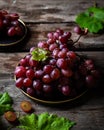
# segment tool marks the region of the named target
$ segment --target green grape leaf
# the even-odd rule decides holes
[[[104,8],[92,7],[88,8],[85,12],[83,12],[77,15],[76,20],[75,20],[78,25],[82,28],[88,28],[89,32],[94,33],[98,33],[104,29]]]
[[[43,113],[38,115],[34,114],[24,116],[19,119],[20,123],[21,124],[17,127],[20,128],[22,130],[70,130],[73,125],[75,125],[75,122],[70,121],[70,120],[63,117],[58,117],[57,115],[53,114],[45,113]]]
[[[3,113],[10,110],[13,110],[12,105],[12,99],[8,93],[6,92],[2,94],[0,94],[0,115],[1,115],[5,114]]]
[[[49,51],[45,50],[41,48],[36,48],[32,51],[31,55],[32,53],[32,59],[38,61],[43,61],[47,59],[49,55]]]

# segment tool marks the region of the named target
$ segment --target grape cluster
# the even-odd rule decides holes
[[[19,21],[18,22],[19,18],[19,15],[16,13],[10,13],[5,10],[0,10],[0,35],[9,36],[9,37],[16,36],[21,36],[23,34],[23,30],[21,25]]]
[[[44,60],[37,60],[33,59],[33,55],[32,55],[36,47],[32,47],[27,55],[19,61],[19,65],[16,68],[14,73],[16,77],[16,86],[24,91],[28,94],[32,96],[38,97],[44,99],[50,100],[54,100],[68,97],[72,98],[76,96],[88,88],[94,86],[99,77],[99,72],[96,68],[93,61],[90,59],[86,59],[80,56],[70,49],[70,48],[73,44],[74,43],[71,38],[72,33],[70,32],[65,32],[61,29],[57,29],[55,32],[51,32],[47,34],[48,39],[46,40],[48,41],[42,41],[38,43],[37,47],[48,52],[48,57]]]

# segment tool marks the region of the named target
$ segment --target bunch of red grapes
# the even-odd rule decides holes
[[[61,29],[57,29],[55,32],[51,32],[47,34],[48,39],[46,40],[48,41],[42,41],[38,43],[37,47],[33,47],[31,48],[29,53],[25,57],[20,60],[18,65],[16,68],[14,73],[16,78],[16,86],[24,91],[28,94],[34,97],[37,97],[41,99],[53,100],[57,100],[67,98],[71,98],[75,97],[84,91],[88,88],[90,88],[94,87],[99,78],[99,72],[96,68],[94,64],[93,60],[84,58],[78,55],[78,54],[71,50],[71,47],[74,46],[74,42],[71,38],[72,33],[70,32],[65,32]],[[39,48],[48,52],[47,54],[47,58],[44,60],[37,60],[33,59],[32,55],[36,48]],[[83,35],[87,32],[81,30],[78,26],[73,30],[78,34]]]
[[[9,13],[8,11],[4,10],[0,10],[0,35],[12,37],[15,36],[21,36],[23,34],[23,30],[21,25],[19,21],[19,15],[16,13]]]

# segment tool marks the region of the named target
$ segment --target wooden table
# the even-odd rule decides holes
[[[3,92],[8,91],[8,92],[12,98],[13,98],[14,102],[13,106],[15,110],[20,112],[22,114],[20,115],[25,114],[20,108],[20,102],[24,100],[27,100],[31,102],[36,114],[42,113],[43,112],[47,112],[57,114],[57,115],[66,117],[76,122],[77,124],[71,129],[74,130],[104,130],[104,84],[101,85],[97,88],[92,91],[87,95],[89,99],[81,104],[75,105],[70,106],[70,104],[60,107],[53,107],[40,104],[30,99],[21,93],[22,92],[15,87],[15,82],[13,76],[14,71],[15,67],[20,59],[24,57],[28,52],[31,47],[36,45],[39,41],[46,40],[47,34],[48,32],[57,30],[56,29],[56,28],[60,28],[66,31],[72,31],[74,26],[75,26],[75,18],[77,14],[83,11],[94,4],[94,1],[88,0],[87,1],[81,0],[54,0],[44,0],[46,1],[40,0],[17,0],[17,2],[13,4],[10,5],[4,0],[0,1],[0,9],[6,9],[11,11],[12,12],[18,12],[21,18],[29,29],[31,33],[31,35],[27,41],[25,41],[25,45],[24,47],[19,49],[14,52],[3,52],[1,49],[0,56],[0,93]],[[76,51],[89,57],[90,58],[94,59],[96,64],[101,68],[103,72],[104,68],[104,34],[92,34],[88,33],[88,35],[81,38],[80,41],[80,46],[76,46]],[[0,130],[6,130],[6,128],[10,124],[2,118],[5,128],[1,128],[1,126],[0,125]],[[104,1],[102,0],[96,0],[97,4],[104,7]],[[77,35],[73,33],[73,39],[76,39]],[[13,128],[13,130],[18,130],[15,128]]]

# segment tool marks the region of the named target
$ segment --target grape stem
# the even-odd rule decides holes
[[[80,39],[82,35],[78,35],[80,36],[73,42],[73,45],[76,45],[79,40]]]

